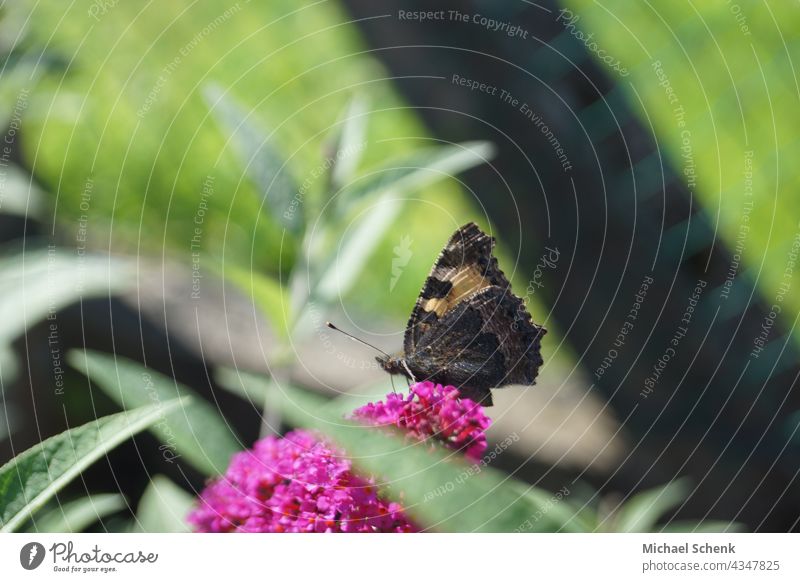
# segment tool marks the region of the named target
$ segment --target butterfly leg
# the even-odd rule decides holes
[[[414,375],[411,371],[404,359],[402,360],[401,361],[403,366],[408,374],[407,378],[410,378],[414,383],[418,383]]]

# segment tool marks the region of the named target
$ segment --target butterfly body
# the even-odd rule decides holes
[[[533,323],[523,301],[511,292],[510,284],[492,254],[494,239],[484,233],[473,223],[469,223],[454,233],[438,257],[410,316],[404,339],[404,352],[401,356],[377,358],[383,369],[391,374],[401,374],[414,381],[428,380],[458,387],[462,395],[488,406],[492,404],[491,389],[509,384],[533,385],[541,363],[540,340],[547,330]]]

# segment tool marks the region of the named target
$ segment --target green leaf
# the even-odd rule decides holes
[[[2,169],[5,174],[0,181],[0,214],[12,214],[32,218],[37,217],[43,209],[43,193],[31,176],[27,174],[14,165],[10,165]]]
[[[14,432],[14,426],[11,420],[12,417],[9,413],[9,407],[6,405],[0,402],[0,442],[4,441],[9,436]]]
[[[16,58],[0,53],[0,57],[4,62],[4,69],[0,75],[0,127],[7,128],[16,108],[23,116],[28,107],[28,102],[32,93],[41,76],[45,67],[41,60],[44,55],[40,53],[35,56],[31,50],[28,54],[20,55]],[[9,18],[9,14],[4,10],[3,17],[0,21],[0,38],[8,39],[12,33],[15,37],[19,32],[20,26],[25,27],[24,21]],[[6,47],[0,46],[0,51]],[[0,45],[5,44],[0,40]]]
[[[354,227],[346,232],[340,246],[328,260],[324,261],[325,268],[319,278],[319,282],[313,292],[314,299],[326,303],[330,303],[340,298],[352,288],[370,256],[381,241],[384,234],[391,225],[402,209],[403,201],[395,196],[392,191],[381,197],[367,214],[360,218]]]
[[[30,250],[0,258],[0,362],[0,384],[11,382],[17,376],[18,368],[10,347],[12,342],[29,327],[48,317],[56,317],[58,310],[83,298],[106,296],[120,291],[130,284],[133,272],[128,260],[91,254],[80,257],[67,251],[52,247],[46,250]],[[58,321],[54,318],[50,323],[50,331],[58,339]],[[60,358],[62,354],[53,353]]]
[[[371,197],[376,197],[390,190],[399,199],[410,193],[471,168],[485,163],[494,156],[494,148],[489,142],[466,142],[459,144],[417,150],[411,154],[399,158],[380,168],[371,171],[338,194],[333,210],[341,217],[349,213],[354,206]]]
[[[186,520],[188,513],[194,503],[194,497],[163,475],[156,475],[152,479],[143,493],[138,507],[135,530],[150,533],[173,533],[188,532],[189,530]]]
[[[102,518],[122,510],[127,507],[124,497],[118,494],[95,494],[68,502],[47,512],[35,520],[30,530],[40,533],[76,533],[84,531],[87,527]]]
[[[215,376],[218,383],[221,387],[249,402],[255,406],[262,409],[262,434],[268,431],[273,432],[281,425],[282,421],[279,411],[268,405],[268,398],[271,393],[280,389],[278,385],[269,378],[232,369],[223,368]]]
[[[0,348],[7,346],[26,329],[59,309],[76,301],[81,298],[106,295],[120,290],[130,283],[132,271],[128,262],[122,259],[88,255],[80,258],[71,253],[54,248],[46,250],[28,251],[0,259]]]
[[[158,422],[164,414],[188,402],[185,398],[165,402],[107,416],[51,437],[20,454],[0,468],[0,532],[13,531],[24,522],[67,484],[89,466],[125,440]]]
[[[244,293],[248,295],[268,320],[273,331],[284,339],[288,337],[287,314],[289,300],[279,283],[270,277],[252,270],[229,263],[225,265],[223,275]]]
[[[272,137],[259,128],[249,112],[238,103],[223,89],[215,84],[205,87],[204,94],[207,102],[218,122],[229,136],[238,159],[250,178],[259,190],[274,219],[297,238],[304,228],[304,214],[299,189],[290,175],[285,162],[274,143]]]
[[[600,512],[602,507],[604,506],[603,499],[597,491],[587,484],[579,481],[571,483],[570,488],[571,492],[569,498],[569,504],[574,508],[575,518],[582,522],[582,527],[587,527],[586,531],[593,532],[601,532],[600,523],[603,519]]]
[[[335,161],[331,174],[331,186],[337,190],[349,183],[354,177],[365,148],[367,122],[368,118],[367,110],[368,100],[362,95],[357,95],[352,98],[345,112],[341,126],[335,138],[335,150],[333,156]]]
[[[172,462],[182,456],[200,471],[208,475],[221,474],[227,467],[232,455],[242,449],[239,441],[216,409],[198,395],[185,407],[165,415],[161,422],[153,426],[152,430],[160,438],[165,461]],[[125,409],[151,402],[159,403],[178,396],[193,395],[192,391],[169,378],[127,359],[90,351],[68,353],[67,360],[72,366],[84,373],[111,398]]]
[[[551,532],[555,530],[576,533],[584,533],[593,531],[593,525],[585,520],[571,504],[567,502],[567,497],[560,492],[555,494],[536,487],[523,485],[521,493],[532,503],[537,507],[537,514],[530,521],[533,527],[540,521],[552,526]],[[547,531],[540,527],[537,531]]]
[[[12,382],[17,376],[19,369],[16,357],[10,346],[0,344],[0,393],[2,393],[4,386]],[[0,434],[2,434],[2,429],[0,429]]]
[[[648,490],[633,496],[617,511],[614,530],[618,532],[650,532],[654,530],[657,522],[665,513],[685,500],[689,492],[689,482],[685,477],[671,482],[663,486]]]
[[[249,402],[255,403],[260,407],[265,401],[270,385],[270,378],[263,376],[229,368],[221,368],[216,371],[215,377],[216,383],[221,387]]]
[[[320,431],[345,450],[358,470],[366,474],[379,475],[385,482],[382,494],[401,502],[404,508],[416,523],[433,530],[459,532],[487,531],[510,532],[521,528],[541,507],[521,492],[525,485],[505,474],[481,463],[468,463],[461,455],[442,448],[433,449],[426,443],[411,443],[400,437],[375,428],[353,425],[326,411],[324,399],[301,390],[282,385],[270,405],[279,407],[287,420],[294,425]]]

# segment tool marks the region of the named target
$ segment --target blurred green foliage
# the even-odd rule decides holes
[[[795,68],[800,61],[797,49],[800,38],[796,5],[789,3],[725,2],[682,2],[634,3],[617,0],[599,3],[588,0],[565,0],[578,20],[573,23],[586,34],[593,34],[598,45],[620,60],[631,75],[613,78],[620,83],[617,88],[653,128],[660,144],[680,173],[686,167],[682,149],[688,136],[696,172],[695,202],[704,205],[721,238],[732,248],[736,248],[741,225],[749,226],[744,243],[743,264],[738,270],[758,281],[767,302],[773,302],[784,273],[793,239],[800,233],[800,167],[795,163],[800,149],[796,128],[800,125],[800,86]],[[744,222],[747,157],[752,150],[752,210],[749,223]],[[784,301],[794,314],[800,311],[800,295],[788,294]],[[674,109],[683,106],[685,127],[680,127]],[[673,103],[668,100],[667,85],[674,91]],[[659,62],[662,73],[660,77],[653,64]],[[795,272],[791,282],[796,284],[799,273]]]
[[[122,408],[128,410],[154,403],[168,402],[172,399],[190,396],[188,404],[166,415],[152,429],[163,444],[159,449],[164,460],[170,464],[183,455],[189,463],[206,475],[216,475],[224,472],[232,456],[242,448],[238,438],[215,406],[198,396],[195,392],[172,379],[152,371],[145,370],[140,364],[121,357],[93,351],[67,354],[69,364],[83,372],[94,381],[94,386],[99,388]]]
[[[314,177],[329,135],[354,92],[367,94],[375,105],[370,113],[362,164],[369,167],[423,145],[432,145],[420,124],[393,91],[383,70],[362,46],[334,3],[300,5],[289,1],[218,3],[117,4],[94,19],[88,13],[91,2],[84,0],[68,5],[21,3],[14,8],[30,18],[27,46],[59,56],[58,62],[69,63],[68,69],[56,68],[43,75],[31,96],[25,116],[25,154],[36,176],[53,194],[58,222],[70,227],[84,214],[79,204],[91,180],[90,244],[120,252],[166,253],[190,265],[190,245],[205,178],[214,175],[213,190],[203,222],[202,248],[207,257],[231,267],[278,274],[281,228],[261,211],[262,202],[203,97],[203,89],[214,83],[227,88],[261,126],[269,129],[270,146],[283,153],[295,183],[307,183],[310,196],[319,195],[326,185]],[[401,236],[385,238],[375,253],[374,265],[360,283],[359,304],[366,312],[379,308],[405,316],[441,243],[441,230],[426,224],[427,210],[417,205],[402,212],[403,235],[408,235],[426,260],[412,261],[392,292],[400,301],[383,301],[391,274],[393,250]],[[420,195],[452,218],[454,226],[472,217],[457,185],[444,183]]]

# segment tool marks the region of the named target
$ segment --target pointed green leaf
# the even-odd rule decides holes
[[[118,291],[130,282],[131,269],[129,263],[122,259],[93,255],[81,257],[56,248],[45,250],[28,251],[0,259],[0,347],[6,346],[29,327],[57,310],[82,298],[105,295]]]
[[[650,532],[654,530],[657,522],[665,513],[685,500],[689,492],[689,483],[687,479],[683,478],[671,482],[663,486],[648,490],[633,496],[617,511],[615,522],[615,532]]]
[[[45,68],[42,61],[42,54],[35,54],[33,49],[26,54],[18,55],[9,55],[0,53],[0,57],[4,62],[3,72],[0,76],[0,127],[7,128],[16,108],[23,114],[28,108],[28,101]],[[19,26],[24,26],[23,21],[16,21],[4,10],[3,18],[0,27],[0,38],[10,38],[11,33],[15,36],[20,33]]]
[[[171,462],[182,456],[199,470],[208,475],[217,475],[225,471],[232,455],[242,449],[239,441],[218,411],[202,398],[195,396],[190,404],[165,416],[163,421],[153,426],[152,431],[161,439],[165,460]],[[151,402],[161,402],[177,396],[193,395],[192,391],[173,380],[144,367],[140,363],[111,355],[89,351],[83,352],[73,351],[68,354],[67,360],[72,366],[86,374],[111,398],[125,409]]]
[[[258,189],[274,219],[296,237],[304,229],[304,214],[298,188],[291,176],[285,162],[271,136],[258,127],[256,120],[232,96],[219,86],[211,85],[205,88],[204,95],[209,106],[218,122],[233,143],[234,150],[240,163]]]
[[[339,216],[344,216],[357,204],[370,197],[376,197],[388,191],[393,192],[395,197],[403,197],[410,193],[471,168],[485,163],[494,156],[494,148],[489,142],[466,142],[459,144],[417,150],[411,154],[392,161],[385,166],[371,171],[338,194],[334,208]]]
[[[35,519],[30,530],[39,533],[78,533],[83,531],[90,525],[102,518],[122,510],[127,507],[124,497],[118,494],[95,494],[71,501],[54,508]]]
[[[13,214],[34,219],[41,213],[43,206],[43,193],[31,176],[14,165],[10,165],[0,170],[5,173],[0,180],[0,214]]]
[[[189,404],[187,399],[176,399],[104,417],[51,437],[20,454],[0,468],[0,531],[14,531],[68,483],[94,462],[104,456],[112,449],[132,436],[160,421],[165,414],[182,405]]]
[[[189,531],[186,517],[194,502],[194,497],[163,475],[155,475],[149,483],[142,496],[138,507],[135,530],[150,533],[177,533]]]
[[[215,380],[219,386],[249,402],[253,402],[260,406],[265,402],[270,385],[270,379],[267,377],[238,370],[229,368],[219,368],[215,375]]]
[[[365,148],[366,133],[368,117],[367,113],[368,101],[363,95],[356,95],[350,102],[345,112],[343,121],[335,140],[334,164],[331,175],[331,183],[334,189],[338,189],[346,185],[354,177]]]
[[[248,295],[263,315],[267,318],[272,330],[283,338],[288,338],[287,319],[286,312],[289,300],[280,284],[275,279],[247,268],[230,263],[224,266],[224,271],[220,270],[228,280],[234,284],[244,293]]]
[[[593,531],[593,526],[584,519],[572,505],[568,503],[567,497],[560,492],[554,493],[532,486],[523,485],[522,493],[537,507],[537,512],[529,522],[533,531],[539,521],[549,525],[555,530],[574,533],[584,533]],[[540,526],[536,531],[544,531]]]
[[[0,344],[0,394],[4,390],[4,386],[12,382],[17,376],[19,369],[16,357],[10,346]],[[10,424],[12,418],[7,416],[2,418],[0,422],[3,426],[0,429],[0,439],[2,439],[3,431],[11,432],[12,427],[4,425],[7,419]]]
[[[337,300],[349,291],[358,279],[358,276],[386,232],[401,211],[403,203],[393,192],[389,192],[376,201],[375,206],[350,229],[346,232],[338,249],[334,249],[334,254],[324,263],[325,267],[313,292],[313,297],[318,301],[329,303]]]

